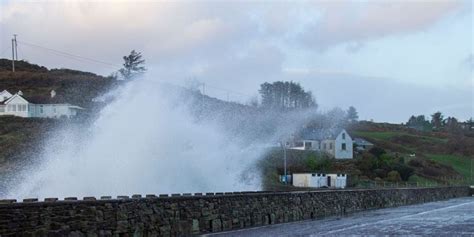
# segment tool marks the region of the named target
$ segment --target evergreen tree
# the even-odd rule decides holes
[[[138,75],[145,72],[146,68],[142,65],[144,65],[145,61],[142,57],[141,53],[137,52],[133,49],[130,54],[131,55],[125,56],[123,57],[124,61],[123,68],[119,70],[119,72],[124,79],[132,79]]]
[[[295,109],[302,108],[317,107],[315,100],[311,92],[309,90],[308,92],[303,89],[299,83],[278,81],[277,82],[271,83],[266,82],[261,84],[259,92],[263,101],[261,103],[263,108],[280,109]]]
[[[359,117],[358,118],[358,113],[355,108],[356,107],[350,106],[348,110],[347,111],[347,121],[351,123],[355,122],[357,121]]]
[[[430,116],[432,117],[431,122],[433,128],[437,129],[441,129],[442,128],[444,124],[443,123],[443,119],[444,117],[441,112],[440,113],[439,111]]]

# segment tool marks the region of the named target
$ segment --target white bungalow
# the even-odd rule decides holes
[[[302,132],[298,139],[294,141],[291,145],[290,149],[319,151],[324,152],[337,159],[353,159],[353,143],[352,139],[345,129],[325,129],[311,130],[307,129]]]
[[[0,115],[11,115],[21,117],[59,118],[64,117],[69,118],[73,117],[77,115],[79,110],[82,110],[83,108],[65,102],[60,98],[56,97],[56,92],[53,90],[51,91],[50,96],[42,97],[27,97],[20,91],[12,96],[8,91],[4,90],[1,95],[6,95],[10,94],[11,96],[6,99],[7,100],[0,101]]]

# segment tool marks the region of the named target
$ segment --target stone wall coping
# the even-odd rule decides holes
[[[93,204],[108,203],[115,203],[132,202],[152,200],[173,200],[178,199],[182,200],[207,199],[226,198],[230,196],[239,197],[245,196],[249,197],[268,196],[276,196],[292,194],[296,195],[301,194],[322,193],[345,192],[363,192],[377,190],[383,191],[406,190],[421,190],[426,189],[457,188],[462,187],[472,189],[474,186],[451,186],[447,187],[411,187],[393,188],[371,189],[327,189],[296,191],[253,191],[231,192],[203,193],[196,193],[170,194],[172,195],[164,194],[155,195],[153,194],[147,194],[144,196],[137,194],[132,195],[132,197],[120,195],[115,198],[108,196],[102,196],[99,198],[88,196],[81,199],[74,197],[66,197],[62,200],[55,198],[45,198],[43,201],[36,198],[25,198],[23,201],[14,199],[0,199],[0,208],[15,206],[60,205],[69,205],[73,203]]]

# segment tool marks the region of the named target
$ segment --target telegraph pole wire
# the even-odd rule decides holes
[[[100,64],[105,65],[111,67],[115,68],[113,69],[122,68],[120,67],[122,66],[111,63],[100,60],[95,59],[73,54],[50,48],[30,43],[22,41],[19,41],[20,44],[26,45],[28,46],[37,48],[55,53],[58,55],[65,57],[73,58],[79,60],[91,62]]]

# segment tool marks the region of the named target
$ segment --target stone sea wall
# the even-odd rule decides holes
[[[131,197],[120,196],[115,199],[108,197],[95,198],[87,197],[82,200],[75,198],[67,198],[60,200],[52,198],[41,201],[34,199],[26,199],[21,202],[14,200],[0,200],[0,236],[162,236],[193,235],[266,225],[311,219],[334,215],[342,215],[359,211],[435,201],[470,195],[470,187],[437,187],[435,188],[415,188],[352,190],[327,190],[292,192],[247,192],[191,194],[156,195],[148,195],[144,197],[137,195]]]

